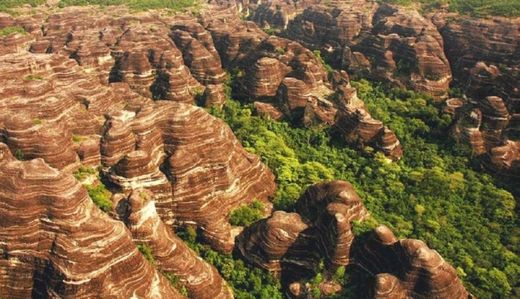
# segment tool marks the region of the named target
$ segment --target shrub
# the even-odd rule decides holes
[[[96,184],[94,185],[87,185],[85,186],[87,190],[90,197],[93,201],[99,208],[105,212],[108,212],[112,210],[111,192],[105,187],[105,185],[100,182],[96,182]]]
[[[146,244],[142,243],[143,244],[137,244],[137,247],[138,249],[145,258],[149,262],[153,265],[155,264],[155,260],[154,258],[152,249]]]
[[[92,175],[97,174],[97,170],[91,167],[87,167],[82,165],[82,166],[78,167],[80,168],[74,172],[73,175],[78,181],[82,181],[87,177]]]
[[[231,212],[229,223],[235,226],[248,226],[262,218],[264,206],[259,200],[255,200],[248,206],[243,206],[238,208]]]

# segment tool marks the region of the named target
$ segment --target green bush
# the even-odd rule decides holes
[[[264,211],[264,205],[258,200],[254,200],[251,204],[247,206],[243,206],[236,209],[231,212],[229,221],[231,225],[238,226],[248,226],[262,218]]]
[[[26,32],[24,28],[19,26],[8,26],[10,27],[5,27],[1,29],[0,30],[0,37],[2,37],[17,33],[26,34]],[[0,10],[1,12],[1,8]]]
[[[172,286],[178,290],[183,295],[187,297],[189,296],[188,292],[185,286],[180,283],[180,280],[178,276],[177,276],[173,273],[167,272],[163,272],[163,274],[168,280]]]
[[[46,0],[4,0],[0,1],[0,12],[11,12],[11,9],[14,8],[24,5],[30,5],[34,7],[35,6],[45,4]]]
[[[152,249],[146,244],[142,243],[143,244],[137,244],[137,247],[138,249],[148,262],[149,262],[153,265],[155,264],[155,260],[154,258]]]
[[[111,192],[105,187],[105,185],[100,182],[96,182],[96,184],[92,185],[87,185],[85,186],[87,190],[90,197],[93,201],[99,208],[105,212],[108,212],[112,210]]]
[[[91,167],[87,167],[82,165],[82,166],[78,167],[80,168],[74,172],[73,175],[78,181],[82,181],[87,177],[98,173],[97,170]]]
[[[491,15],[505,16],[510,17],[520,16],[520,1],[516,0],[380,0],[377,2],[395,4],[407,6],[417,3],[421,4],[424,10],[428,11],[437,9],[443,5],[448,4],[450,11],[452,11],[470,15],[477,17],[483,17]]]

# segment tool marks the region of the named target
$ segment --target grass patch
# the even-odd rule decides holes
[[[0,29],[0,37],[3,37],[8,36],[12,34],[16,34],[18,33],[22,34],[26,34],[26,32],[24,28],[19,26],[10,26],[2,29]],[[1,12],[1,8],[0,10]]]
[[[86,177],[97,174],[97,170],[91,167],[87,167],[82,165],[77,171],[73,173],[73,176],[79,181],[81,181],[85,179]]]
[[[39,75],[31,75],[33,74],[27,76],[23,79],[25,80],[28,81],[38,81],[43,80],[43,77]]]
[[[11,9],[25,5],[29,5],[33,7],[40,5],[45,4],[46,0],[1,0],[0,3],[0,12],[4,12],[11,13]]]
[[[138,249],[145,258],[149,262],[153,265],[155,264],[155,260],[154,258],[152,249],[146,244],[137,244],[137,247]]]
[[[385,3],[396,4],[406,6],[419,3],[424,11],[432,11],[438,9],[448,3],[450,12],[451,11],[469,15],[476,17],[484,17],[493,15],[511,17],[520,16],[520,1],[516,0],[379,0],[380,3]]]

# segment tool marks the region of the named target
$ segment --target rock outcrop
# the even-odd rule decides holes
[[[18,298],[41,297],[115,297],[183,298],[166,279],[149,264],[137,249],[123,223],[114,220],[97,208],[88,196],[87,192],[74,177],[49,166],[42,158],[29,161],[19,161],[14,158],[5,144],[0,143],[0,250],[2,254],[0,260],[0,293],[2,297]]]
[[[349,264],[350,250],[354,237],[351,226],[354,221],[361,221],[367,217],[368,213],[352,186],[346,181],[333,181],[333,182],[317,184],[308,188],[297,202],[296,213],[288,213],[281,211],[277,211],[269,218],[260,221],[245,230],[238,238],[237,243],[239,252],[245,259],[254,264],[282,276],[286,283],[290,283],[296,279],[308,277],[316,268],[320,258],[324,258],[331,268]]]
[[[132,192],[128,199],[120,203],[124,219],[132,234],[134,241],[139,244],[146,244],[152,251],[156,265],[161,271],[167,275],[174,275],[179,278],[181,284],[187,288],[190,297],[195,298],[233,298],[231,290],[225,281],[220,276],[215,268],[198,257],[196,253],[192,250],[180,239],[172,232],[171,228],[165,225],[161,220],[155,208],[154,201],[150,200],[154,195],[148,191],[142,190],[137,190]]]
[[[311,48],[321,50],[335,66],[341,67],[356,75],[365,76],[388,82],[400,87],[406,87],[438,97],[446,96],[452,77],[449,61],[444,54],[444,45],[443,40],[434,24],[415,10],[387,4],[378,4],[372,1],[359,0],[350,2],[303,1],[277,1],[253,6],[252,19],[265,28],[279,27],[284,30],[284,34]],[[315,3],[322,2],[320,6]]]
[[[387,226],[379,226],[372,231],[370,236],[360,251],[356,253],[356,263],[360,265],[371,274],[375,275],[373,285],[368,291],[367,298],[408,298],[412,297],[429,298],[468,298],[469,294],[465,289],[457,275],[457,271],[434,250],[430,249],[425,243],[419,240],[409,239],[398,240]]]
[[[267,203],[275,189],[274,177],[257,156],[246,153],[227,125],[192,105],[196,93],[201,94],[209,106],[223,107],[225,100],[223,81],[226,77],[210,33],[192,19],[184,22],[182,18],[164,18],[148,13],[130,17],[123,8],[117,8],[121,16],[107,16],[96,8],[65,8],[58,13],[40,19],[42,31],[27,34],[32,45],[0,57],[1,81],[5,83],[1,89],[0,141],[6,143],[18,159],[42,158],[51,166],[69,172],[75,171],[80,165],[101,166],[101,175],[115,192],[126,196],[134,190],[142,188],[152,191],[159,215],[167,225],[195,224],[201,228],[210,243],[219,250],[230,252],[235,242],[227,219],[231,210],[256,198]],[[16,24],[25,20],[13,19],[5,22]],[[167,100],[154,102],[151,98]]]
[[[490,169],[506,175],[520,175],[520,155],[518,151],[520,144],[520,47],[518,40],[518,36],[520,32],[520,18],[507,18],[495,17],[487,19],[478,19],[439,13],[432,18],[437,25],[445,41],[445,52],[451,63],[457,83],[462,86],[471,100],[464,104],[459,113],[455,115],[454,134],[455,138],[471,145],[475,153],[482,156],[485,165]]]
[[[238,251],[249,262],[281,276],[290,297],[305,298],[312,290],[300,281],[309,279],[317,268],[318,261],[323,258],[326,262],[326,273],[334,273],[339,266],[349,265],[369,274],[373,279],[363,289],[367,293],[358,295],[370,298],[406,298],[411,297],[468,298],[469,294],[459,280],[455,269],[450,265],[435,251],[427,247],[423,241],[408,239],[398,240],[386,226],[379,226],[369,233],[368,237],[355,236],[352,228],[353,222],[367,219],[368,213],[352,186],[346,181],[333,181],[310,186],[297,202],[295,214],[277,211],[268,219],[261,220],[245,230],[238,238]],[[323,283],[319,288],[330,293],[340,291],[332,281]]]

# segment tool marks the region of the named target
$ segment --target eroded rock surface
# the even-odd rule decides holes
[[[326,271],[333,273],[340,266],[357,267],[374,278],[364,289],[368,298],[406,298],[411,297],[468,298],[468,293],[457,276],[456,270],[450,265],[434,250],[428,248],[424,242],[410,239],[398,240],[386,226],[380,226],[374,229],[367,238],[362,238],[354,234],[352,226],[354,221],[362,221],[368,218],[368,213],[352,186],[346,181],[333,181],[314,185],[308,188],[297,202],[295,213],[275,212],[270,218],[261,220],[245,230],[239,237],[237,243],[240,254],[251,263],[280,275],[287,288],[289,297],[302,298],[310,294],[311,290],[308,285],[300,283],[301,279],[310,278],[317,268],[318,261],[323,257],[326,262]],[[337,284],[327,281],[319,286],[322,291],[334,293],[339,291]]]
[[[284,34],[311,48],[321,50],[334,65],[345,68],[354,74],[388,82],[401,87],[406,87],[438,97],[445,96],[452,78],[449,61],[444,54],[443,40],[435,25],[416,10],[385,4],[378,4],[372,1],[358,0],[345,2],[337,1],[275,1],[252,6],[252,19],[264,27],[285,29]]]
[[[87,192],[73,176],[51,167],[40,158],[29,161],[19,161],[14,158],[5,144],[0,143],[0,235],[0,249],[2,253],[0,260],[0,296],[8,298],[50,297],[67,297],[84,298],[102,296],[130,297],[135,296],[153,298],[183,298],[155,268],[148,263],[134,245],[131,236],[122,223],[114,220],[97,208],[88,196]]]

